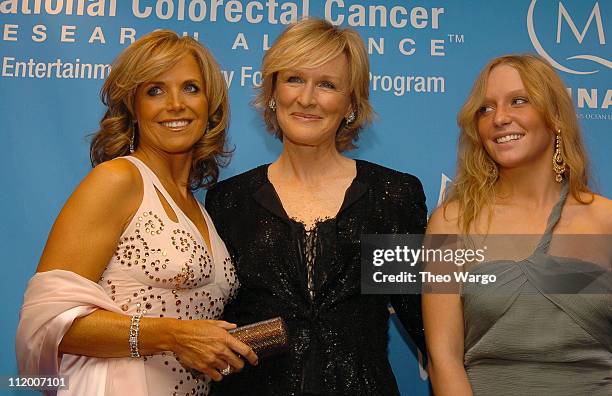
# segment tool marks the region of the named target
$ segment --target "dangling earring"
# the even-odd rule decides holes
[[[137,122],[135,119],[132,123],[133,123],[132,136],[131,134],[129,145],[129,150],[130,154],[134,153],[134,142],[136,130]]]
[[[498,177],[498,168],[496,164],[494,163],[490,164],[489,164],[488,168],[489,174],[492,178],[496,180]]]
[[[561,183],[563,180],[563,176],[566,170],[566,164],[562,152],[562,144],[561,131],[562,130],[558,129],[556,134],[555,141],[555,149],[552,161],[553,165],[553,171],[556,175],[555,178],[556,182]]]
[[[350,124],[354,122],[356,118],[356,115],[354,111],[351,111],[347,117],[346,120],[346,124]]]
[[[269,100],[268,107],[269,107],[271,111],[275,112],[276,110],[276,102],[274,98],[272,98]]]

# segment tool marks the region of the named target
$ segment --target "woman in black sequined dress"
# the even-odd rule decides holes
[[[213,392],[223,395],[393,395],[400,394],[387,357],[389,302],[417,346],[422,349],[424,345],[419,295],[362,295],[360,291],[360,239],[362,234],[388,234],[423,233],[426,222],[425,198],[421,184],[416,177],[364,161],[350,159],[340,153],[353,148],[360,130],[371,121],[373,112],[368,101],[369,65],[362,39],[353,31],[340,29],[322,20],[310,19],[289,26],[263,58],[263,84],[256,100],[270,131],[283,142],[283,151],[274,163],[261,166],[220,183],[208,192],[206,206],[234,260],[241,286],[236,300],[225,309],[225,319],[242,325],[280,316],[287,322],[290,341],[289,352],[281,356],[261,361],[259,366],[226,377]]]

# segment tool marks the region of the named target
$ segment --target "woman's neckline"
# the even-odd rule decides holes
[[[355,175],[345,190],[342,202],[337,212],[334,216],[326,216],[315,220],[312,227],[307,227],[304,221],[298,218],[289,216],[277,191],[269,176],[269,169],[272,163],[270,163],[263,165],[265,173],[265,182],[270,185],[272,191],[277,202],[287,219],[293,223],[302,227],[307,232],[317,229],[320,225],[331,221],[335,221],[345,208],[349,193],[351,189],[360,178],[362,171],[362,161],[354,158]]]

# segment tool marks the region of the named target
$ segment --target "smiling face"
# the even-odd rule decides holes
[[[181,58],[175,66],[146,83],[141,84],[137,89],[135,99],[135,111],[138,124],[138,149],[151,149],[171,154],[189,152],[205,131],[208,118],[208,102],[204,92],[204,83],[199,65],[193,56],[188,55]]]
[[[283,133],[283,140],[287,143],[303,146],[319,146],[325,144],[335,144],[335,136],[341,122],[350,112],[350,105],[351,101],[347,71],[348,67],[346,56],[342,54],[319,67],[306,69],[291,69],[279,72],[276,80],[274,96],[277,105],[276,116],[279,126]]]
[[[478,121],[478,131],[486,150],[493,160],[502,168],[515,168],[525,166],[533,167],[541,166],[550,168],[554,138],[554,134],[547,126],[544,119],[530,101],[528,95],[518,71],[510,66],[502,64],[492,68],[487,80],[484,102],[479,112]]]

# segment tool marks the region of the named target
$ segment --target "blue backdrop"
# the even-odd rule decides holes
[[[612,1],[608,0],[465,0],[461,1],[363,0],[229,1],[217,0],[0,0],[0,117],[6,125],[0,129],[4,147],[0,162],[3,188],[0,197],[3,213],[0,239],[5,257],[0,291],[2,303],[0,376],[16,374],[13,340],[23,293],[34,271],[53,220],[73,189],[89,170],[88,135],[95,131],[104,110],[97,95],[114,57],[133,40],[154,29],[166,28],[194,36],[209,47],[223,68],[230,88],[232,119],[230,138],[236,149],[230,166],[221,173],[223,179],[274,159],[280,153],[280,144],[265,132],[262,121],[249,104],[254,94],[253,85],[259,82],[257,70],[265,50],[290,21],[305,15],[324,17],[337,24],[354,27],[362,36],[370,52],[372,102],[378,115],[374,125],[363,133],[357,150],[349,154],[417,175],[423,182],[431,212],[454,171],[458,130],[454,119],[479,70],[490,58],[507,53],[537,52],[551,61],[567,84],[579,115],[592,163],[596,190],[606,196],[612,196],[612,160],[610,62],[609,38]],[[391,326],[390,357],[403,394],[428,394],[427,375],[418,365],[397,326]]]

